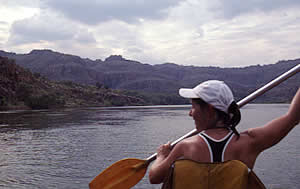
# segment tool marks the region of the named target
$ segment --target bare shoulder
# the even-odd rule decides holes
[[[263,127],[250,128],[240,133],[240,136],[238,140],[243,145],[247,145],[246,149],[247,148],[249,151],[261,151],[255,147],[257,147],[257,144],[258,146],[262,137],[263,139],[263,132],[262,134],[260,130],[264,127],[262,126]],[[260,152],[256,152],[258,153]]]
[[[210,161],[209,156],[209,151],[206,143],[197,135],[193,136],[182,141],[184,143],[182,144],[183,150],[183,158],[201,162]]]
[[[235,135],[232,139],[225,153],[225,160],[237,159],[245,163],[249,168],[253,168],[256,159],[259,154],[259,152],[256,148],[255,141],[252,135],[251,131],[247,130],[245,131],[240,133],[240,136]]]
[[[181,149],[183,151],[185,151],[189,149],[194,147],[195,145],[199,145],[199,140],[198,138],[200,137],[196,136],[191,136],[193,137],[187,138],[185,139],[180,142],[176,145],[176,148]]]
[[[240,133],[240,136],[236,136],[233,138],[233,142],[230,144],[232,144],[238,148],[239,148],[244,151],[250,151],[251,146],[255,144],[251,144],[254,143],[254,138],[255,138],[253,134],[252,132],[251,134],[251,129],[248,130],[244,131]]]
[[[194,135],[196,136],[193,136],[182,141],[183,143],[182,145],[185,147],[192,147],[196,146],[198,147],[203,145],[204,143],[204,142],[198,135]]]
[[[255,132],[253,132],[253,128],[250,128],[240,133],[241,137],[242,135],[244,139],[245,138],[249,140],[252,140],[250,139],[255,138]]]

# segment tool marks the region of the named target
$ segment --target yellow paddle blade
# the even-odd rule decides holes
[[[132,187],[138,183],[144,176],[146,172],[148,164],[147,164],[146,160],[143,160],[130,158],[128,159],[123,159],[115,163],[114,164],[107,168],[92,180],[89,184],[90,189],[128,189]]]

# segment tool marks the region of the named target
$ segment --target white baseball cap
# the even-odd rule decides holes
[[[231,89],[222,81],[214,80],[210,80],[202,83],[201,83],[192,89],[185,88],[181,88],[179,91],[180,96],[184,97],[185,98],[191,98],[189,99],[199,98],[210,104],[216,108],[226,113],[228,113],[228,109],[231,104],[234,100],[234,98]]]

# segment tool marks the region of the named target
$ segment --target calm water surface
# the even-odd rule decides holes
[[[88,183],[104,169],[120,159],[129,157],[143,159],[151,155],[160,144],[175,140],[194,128],[192,119],[188,115],[190,106],[154,106],[150,107],[95,108],[40,111],[20,111],[0,112],[0,188],[26,189],[45,188],[79,189],[88,188]],[[257,160],[255,167],[256,172],[269,189],[300,189],[300,130],[299,126],[277,145],[261,154]],[[288,105],[283,104],[263,105],[248,105],[242,109],[243,120],[238,127],[240,131],[263,124],[287,111]],[[146,175],[143,180],[134,187],[138,189],[158,189],[161,185],[150,185]]]

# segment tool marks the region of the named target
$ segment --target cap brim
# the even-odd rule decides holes
[[[191,89],[183,88],[179,90],[179,95],[185,98],[191,98],[189,99],[196,98],[200,98],[194,93],[193,89]]]

